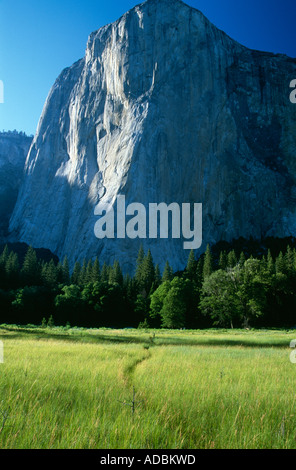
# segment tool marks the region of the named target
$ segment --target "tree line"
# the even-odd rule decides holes
[[[0,323],[35,324],[43,324],[48,319],[58,325],[72,324],[72,326],[121,328],[128,327],[161,328],[208,328],[213,326],[226,327],[290,327],[296,325],[295,311],[296,305],[296,249],[289,245],[284,249],[275,256],[270,251],[260,256],[254,256],[243,251],[239,253],[229,247],[214,253],[209,245],[205,253],[197,259],[195,251],[190,252],[186,268],[182,272],[174,273],[168,261],[162,271],[154,261],[150,250],[146,253],[140,248],[136,262],[134,275],[123,274],[120,264],[117,260],[113,265],[101,264],[98,259],[75,263],[74,269],[70,271],[67,257],[61,262],[40,260],[32,247],[28,247],[25,257],[21,262],[18,254],[6,246],[0,257]]]
[[[9,130],[5,131],[6,130],[2,130],[2,132],[0,132],[0,135],[5,136],[14,136],[29,137],[33,137],[33,135],[28,135],[24,132],[22,131],[12,130],[14,131]]]

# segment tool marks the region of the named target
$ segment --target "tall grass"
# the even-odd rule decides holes
[[[161,347],[151,358],[149,362],[141,364],[137,370],[136,383],[144,391],[150,406],[157,410],[158,415],[163,415],[172,429],[179,429],[179,436],[174,442],[169,438],[167,445],[180,448],[295,448],[296,428],[295,403],[295,388],[296,370],[289,361],[287,351],[275,349],[246,349],[242,347],[226,348],[218,347],[212,348],[175,347],[167,348]]]
[[[0,338],[4,343],[4,364],[0,364],[0,431],[3,416],[8,416],[0,433],[0,448],[78,448],[127,449],[256,448],[296,448],[295,388],[296,366],[289,361],[289,343],[296,335],[290,331],[219,331],[197,332],[175,331],[157,332],[154,341],[149,340],[150,332],[131,330],[75,330],[64,332],[58,329],[49,330],[11,328],[0,330]],[[135,414],[126,403],[131,400],[133,385],[136,392]]]

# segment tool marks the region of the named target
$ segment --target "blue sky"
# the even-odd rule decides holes
[[[137,4],[139,0],[24,0],[0,0],[0,80],[4,82],[5,98],[4,104],[0,104],[0,131],[16,129],[34,135],[46,97],[50,88],[62,69],[83,57],[88,36],[93,31],[108,23],[113,22],[128,10]],[[214,24],[240,43],[251,48],[289,55],[296,58],[296,0],[187,0],[186,3],[202,11]]]

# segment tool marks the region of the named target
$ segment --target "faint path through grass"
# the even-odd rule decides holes
[[[135,358],[131,358],[131,360],[125,366],[123,370],[123,379],[126,385],[129,386],[133,385],[133,380],[135,371],[137,366],[147,360],[151,357],[151,353],[149,349],[148,349],[139,357]]]

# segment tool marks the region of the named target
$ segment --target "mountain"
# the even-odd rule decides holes
[[[13,211],[17,198],[19,189],[24,175],[24,170],[25,160],[32,142],[32,137],[28,137],[23,133],[14,132],[0,132],[0,199],[1,203],[0,208],[0,243],[6,239],[8,232],[9,220]]]
[[[99,203],[113,209],[118,195],[125,195],[126,205],[136,202],[148,209],[150,203],[203,203],[203,243],[198,252],[203,252],[207,244],[241,237],[258,239],[270,236],[284,237],[296,234],[296,106],[289,101],[289,84],[296,76],[296,60],[283,55],[251,50],[234,41],[208,21],[202,13],[178,0],[149,0],[132,9],[115,22],[90,34],[84,58],[62,72],[49,93],[26,164],[25,176],[10,223],[11,240],[49,249],[61,258],[67,254],[72,265],[78,259],[98,257],[109,264],[118,259],[126,271],[133,271],[138,250],[141,242],[146,250],[150,248],[155,261],[162,265],[167,258],[175,270],[182,269],[188,257],[188,250],[184,250],[184,239],[141,239],[119,238],[98,240],[93,231],[99,217],[94,213]]]

